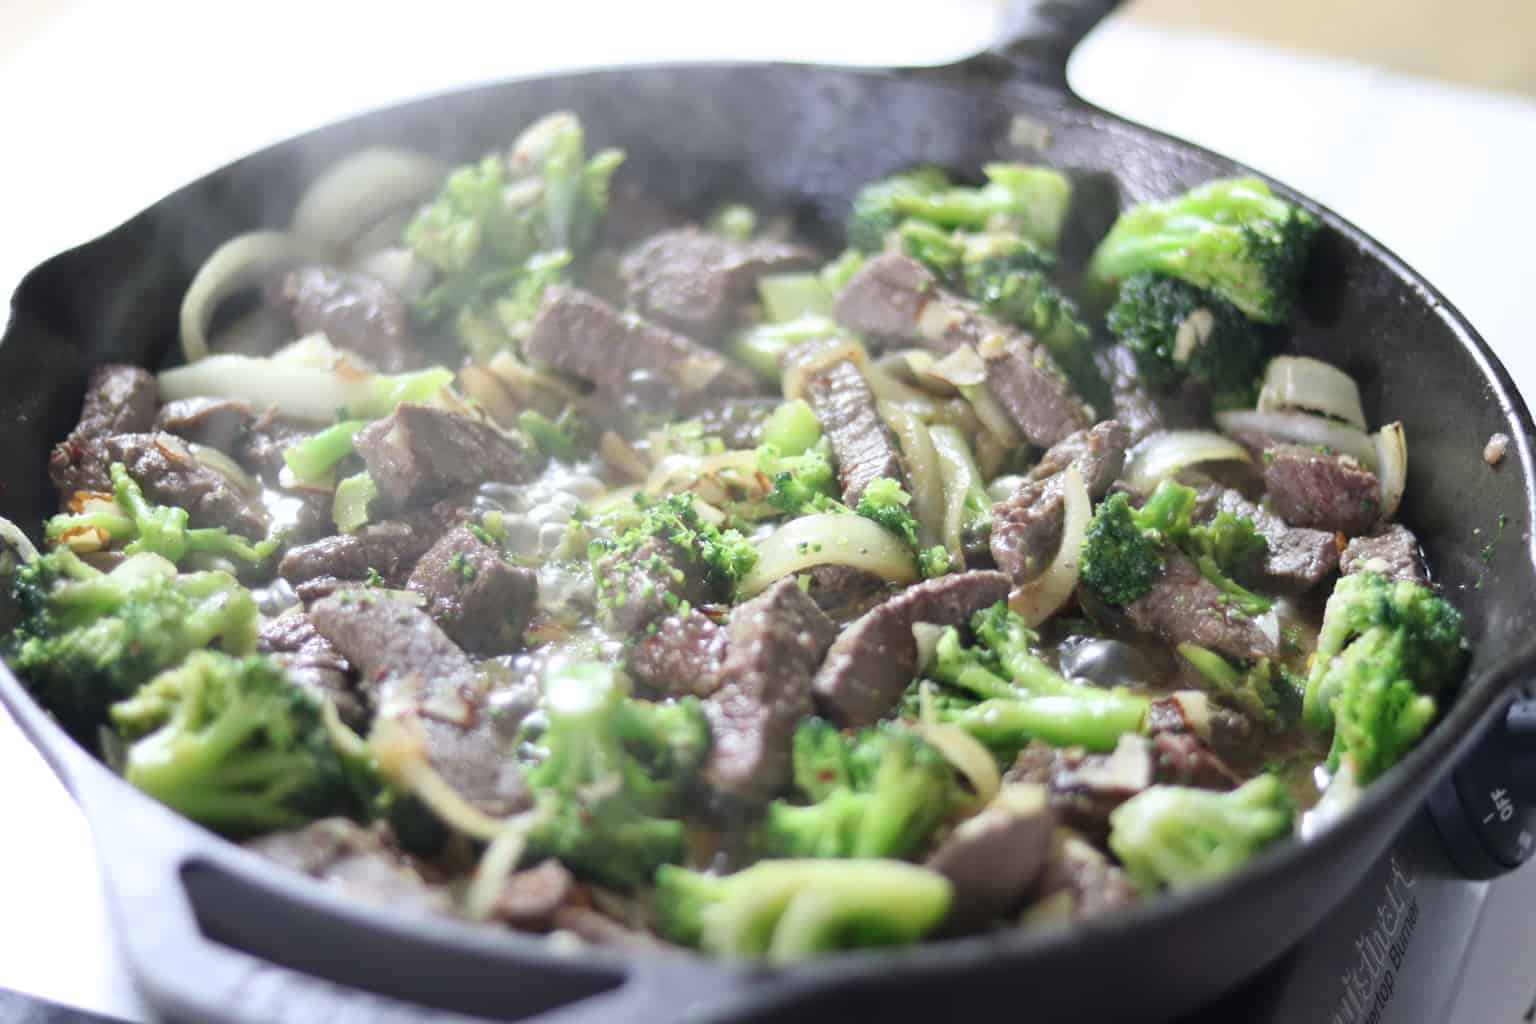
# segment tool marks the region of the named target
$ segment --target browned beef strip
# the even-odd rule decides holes
[[[420,609],[405,601],[387,598],[366,590],[341,590],[311,605],[309,614],[316,627],[358,670],[359,684],[376,714],[397,717],[422,737],[428,762],[459,795],[487,814],[500,818],[530,807],[531,796],[516,763],[509,758],[485,705],[482,679],[465,653]]]
[[[570,901],[575,892],[576,882],[570,872],[557,860],[547,859],[532,867],[515,872],[508,876],[491,912],[491,918],[521,931],[545,932],[552,929],[556,912]]]
[[[1087,428],[1092,422],[1091,414],[1047,351],[1022,334],[993,335],[977,347],[985,362],[987,386],[1030,443],[1044,447],[1053,446],[1077,431]]]
[[[1253,729],[1249,720],[1240,712],[1213,704],[1202,692],[1178,691],[1173,695],[1153,701],[1148,712],[1148,732],[1155,738],[1164,734],[1193,736],[1205,743],[1219,756],[1239,757],[1251,754]]]
[[[244,433],[233,453],[241,464],[259,476],[269,486],[277,486],[282,471],[286,464],[282,455],[287,449],[309,437],[318,428],[303,425],[277,417],[275,410],[270,410],[257,418]]]
[[[925,865],[950,880],[954,894],[944,927],[951,932],[973,931],[1017,908],[1038,880],[1050,854],[1056,821],[1043,787],[1024,783],[1007,785],[986,808],[961,823],[930,856]]]
[[[719,437],[728,449],[748,449],[757,447],[761,442],[764,421],[781,403],[779,399],[731,397],[708,401],[691,409],[691,417],[698,420],[705,435]]]
[[[459,489],[487,481],[517,484],[530,480],[543,464],[536,448],[519,435],[506,432],[489,422],[418,403],[402,403],[390,416],[369,425],[355,435],[354,446],[363,459],[385,506],[394,508],[431,501]]]
[[[1170,427],[1166,413],[1158,399],[1147,386],[1139,373],[1133,352],[1121,343],[1100,350],[1095,357],[1100,373],[1109,385],[1115,418],[1127,427],[1130,442],[1134,444],[1151,434]]]
[[[1013,766],[1005,773],[1005,781],[1037,783],[1048,786],[1051,807],[1058,819],[1100,843],[1109,835],[1109,816],[1116,807],[1154,783],[1156,764],[1153,748],[1146,738],[1135,735],[1124,735],[1112,754],[1090,754],[1080,748],[1055,748],[1033,739],[1018,755]]]
[[[351,665],[335,646],[321,634],[302,610],[295,609],[263,622],[258,638],[258,651],[272,655],[294,682],[317,696],[330,700],[335,706],[342,720],[357,729],[366,722],[366,712],[355,691]]]
[[[742,307],[754,300],[757,281],[764,275],[807,268],[815,262],[815,253],[801,246],[765,238],[740,241],[709,233],[690,226],[655,234],[625,257],[621,272],[628,283],[630,302],[641,314],[701,340],[713,339],[738,319]]]
[[[1339,566],[1340,555],[1335,535],[1328,531],[1291,526],[1230,488],[1222,488],[1214,504],[1214,510],[1249,518],[1268,544],[1263,570],[1268,580],[1297,589],[1310,589],[1334,572]]]
[[[873,724],[889,711],[917,673],[918,650],[911,626],[916,622],[961,626],[976,612],[1007,598],[1011,583],[1004,573],[992,571],[972,571],[939,577],[908,587],[848,625],[833,643],[814,680],[814,694],[819,708],[842,727],[856,727]]]
[[[725,684],[704,703],[711,726],[712,746],[702,776],[715,790],[743,800],[767,800],[782,791],[791,779],[791,742],[796,726],[812,712],[811,679],[836,634],[836,627],[792,578],[784,578],[734,610],[727,628],[728,650],[720,673]]]
[[[901,454],[896,438],[879,414],[873,392],[853,361],[841,361],[814,372],[806,380],[804,396],[814,411],[832,449],[838,472],[841,492],[846,504],[855,505],[869,483],[883,477],[906,483]],[[797,357],[795,350],[786,359],[792,363]]]
[[[1064,899],[1065,906],[1051,909],[1063,912],[1068,920],[1081,920],[1133,905],[1139,899],[1136,887],[1122,869],[1111,864],[1105,856],[1081,837],[1064,828],[1057,830],[1050,855],[1037,887],[1037,901]],[[1035,908],[1025,914],[1026,922],[1032,920]]]
[[[332,535],[288,550],[279,563],[278,574],[296,586],[311,580],[329,578],[351,581],[365,580],[372,569],[390,586],[404,585],[412,568],[442,532],[418,518],[382,521],[365,525],[355,533]]]
[[[1155,635],[1168,644],[1193,643],[1234,659],[1251,659],[1276,655],[1276,644],[1262,631],[1254,620],[1237,609],[1222,591],[1202,575],[1191,560],[1177,550],[1169,548],[1164,551],[1165,571],[1154,583],[1150,592],[1128,605],[1125,610],[1130,623],[1139,631]]]
[[[683,602],[696,606],[713,602],[725,596],[714,586],[697,560],[677,545],[663,538],[651,537],[629,554],[611,552],[599,558],[594,567],[601,616],[609,627],[618,632],[632,635],[672,612]]]
[[[272,302],[292,318],[299,334],[324,333],[332,344],[363,356],[380,371],[391,373],[420,366],[425,361],[412,335],[409,313],[404,301],[385,284],[373,277],[326,266],[307,266],[287,273],[271,294]]]
[[[1272,506],[1289,525],[1341,532],[1350,537],[1370,532],[1380,515],[1381,490],[1377,477],[1349,457],[1321,452],[1299,445],[1279,443],[1264,452],[1264,482]]]
[[[244,438],[256,419],[256,415],[249,403],[238,399],[195,397],[174,400],[161,407],[155,418],[153,429],[170,433],[192,442],[235,454],[239,452]]]
[[[1341,571],[1346,575],[1364,572],[1376,573],[1392,579],[1424,584],[1429,582],[1427,570],[1416,537],[1402,524],[1392,524],[1370,535],[1357,537],[1349,541],[1340,559]]]
[[[836,621],[845,621],[867,611],[887,593],[889,585],[885,579],[873,573],[845,566],[829,564],[811,567],[804,575],[808,578],[807,592],[820,608]]]
[[[78,491],[110,492],[109,460],[99,443],[110,435],[143,433],[152,429],[158,397],[157,383],[153,375],[139,367],[117,364],[94,367],[88,379],[80,417],[69,436],[53,448],[49,460],[49,474],[62,499],[66,501]]]
[[[925,306],[939,295],[939,283],[936,277],[919,262],[903,254],[886,252],[869,259],[849,281],[837,298],[834,313],[839,322],[878,343],[908,344],[918,340],[918,323]],[[946,346],[941,338],[937,345],[947,350],[959,344],[959,340]]]
[[[338,885],[356,895],[377,903],[447,913],[453,904],[446,890],[429,886],[422,876],[381,832],[382,826],[368,827],[344,818],[325,818],[293,831],[272,833],[248,842],[246,847],[283,866]]]
[[[750,372],[681,334],[630,314],[623,314],[590,293],[567,287],[552,287],[547,290],[523,351],[531,361],[591,383],[603,401],[611,403],[616,411],[644,402],[664,406],[752,393],[757,389]]]
[[[697,609],[689,609],[685,614],[669,615],[655,623],[656,628],[639,637],[628,651],[626,666],[630,675],[643,689],[660,696],[708,696],[716,691],[723,682],[723,664],[728,645],[726,630]]]
[[[537,601],[537,574],[532,570],[513,566],[494,547],[477,537],[466,525],[460,525],[446,532],[417,562],[405,586],[426,597],[426,610],[444,631],[467,652],[482,656],[508,653],[518,648]]]
[[[1160,732],[1153,737],[1152,742],[1155,760],[1155,781],[1161,784],[1171,784],[1223,791],[1234,789],[1241,784],[1241,779],[1209,745],[1192,733]]]
[[[1097,500],[1103,497],[1123,470],[1127,450],[1130,445],[1130,434],[1127,428],[1116,420],[1104,420],[1087,429],[1076,432],[1049,448],[1027,475],[1029,481],[1039,481],[1055,476],[1073,464],[1077,466],[1090,497]]]
[[[103,442],[109,463],[122,463],[150,500],[160,504],[177,506],[186,510],[193,527],[225,527],[250,539],[259,539],[267,534],[271,522],[259,495],[239,490],[222,474],[198,461],[183,441],[173,435],[162,432],[114,435]]]

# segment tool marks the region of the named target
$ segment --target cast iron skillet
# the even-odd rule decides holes
[[[1306,198],[1276,187],[1323,219],[1293,348],[1338,362],[1359,381],[1373,422],[1405,421],[1413,471],[1403,517],[1419,534],[1449,596],[1465,611],[1474,657],[1458,698],[1419,748],[1371,788],[1357,812],[1313,842],[1275,849],[1228,882],[1059,933],[1017,933],[939,942],[888,955],[846,955],[776,973],[685,957],[629,957],[603,950],[563,955],[528,937],[367,905],[266,863],[143,798],[62,733],[8,672],[0,671],[0,696],[81,804],[92,826],[124,950],[148,1000],[170,1016],[237,1021],[450,1020],[699,1020],[862,1015],[934,1020],[1004,1008],[1035,1020],[1153,1019],[1186,1009],[1267,963],[1303,935],[1355,883],[1536,662],[1532,638],[1532,419],[1503,368],[1462,317],[1426,282],[1359,230]],[[1073,170],[1079,196],[1065,256],[1078,259],[1123,204],[1247,170],[1218,156],[1094,109],[1065,88],[1065,58],[1113,0],[1059,0],[1023,7],[1005,44],[952,67],[874,72],[786,65],[674,66],[595,71],[511,82],[426,99],[338,124],[254,154],[173,194],[107,235],[38,266],[21,284],[0,349],[0,515],[32,525],[53,509],[45,452],[74,423],[88,366],[110,360],[156,365],[174,358],[176,309],[192,272],[219,241],[249,228],[285,224],[301,187],[331,160],[369,143],[404,143],[462,161],[506,141],[535,116],[561,107],[579,112],[596,144],[619,143],[630,153],[624,173],[667,200],[697,206],[727,195],[792,207],[808,230],[831,231],[859,183],[920,160],[968,170],[997,157],[1038,159]],[[1491,470],[1478,455],[1494,431],[1514,439],[1503,465]],[[1482,557],[1500,513],[1509,519],[1491,559]]]

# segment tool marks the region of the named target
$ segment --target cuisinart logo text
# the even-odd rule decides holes
[[[1390,862],[1391,873],[1385,885],[1383,898],[1376,911],[1376,924],[1355,939],[1358,961],[1340,976],[1344,994],[1332,1018],[1332,1024],[1378,1024],[1395,991],[1396,973],[1402,966],[1419,914],[1419,907],[1414,893],[1415,879],[1403,871],[1394,856]]]

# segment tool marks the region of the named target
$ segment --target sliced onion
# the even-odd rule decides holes
[[[963,532],[966,502],[973,488],[979,485],[978,472],[963,438],[956,428],[943,425],[934,425],[928,430],[939,459],[939,468],[943,485],[944,507],[941,536],[952,557],[964,564]]]
[[[323,246],[288,233],[276,231],[257,231],[237,236],[217,248],[198,271],[184,296],[180,311],[180,338],[184,357],[190,363],[205,358],[209,353],[206,331],[220,303],[235,293],[263,283],[278,274],[304,264],[325,261],[330,255]]]
[[[354,264],[355,269],[380,281],[403,299],[412,300],[420,296],[432,283],[433,275],[430,267],[408,250],[398,246],[391,246],[370,252],[356,260]]]
[[[757,452],[749,450],[733,450],[709,456],[671,455],[664,458],[652,469],[644,484],[645,493],[654,496],[690,491],[714,504],[748,500],[766,494],[770,484],[759,470]]]
[[[276,407],[281,414],[322,423],[331,420],[338,408],[360,404],[371,395],[371,374],[352,375],[293,362],[221,353],[190,364],[162,372],[158,377],[161,400],[197,397],[234,398],[245,399],[258,408]]]
[[[648,478],[652,469],[648,462],[628,441],[615,431],[608,430],[601,435],[598,442],[598,454],[611,468],[633,481],[642,481]]]
[[[253,476],[226,453],[216,448],[191,442],[187,442],[187,447],[193,458],[202,465],[216,472],[237,489],[248,495],[260,495],[262,486]]]
[[[1229,434],[1248,434],[1268,436],[1281,441],[1313,446],[1321,445],[1354,458],[1373,472],[1376,466],[1376,448],[1369,435],[1354,427],[1306,413],[1270,413],[1242,410],[1217,412],[1214,418],[1223,431]]]
[[[487,814],[472,804],[452,787],[429,762],[419,723],[409,717],[402,717],[396,709],[384,708],[376,717],[369,739],[369,745],[381,774],[418,798],[446,825],[470,837],[490,842],[499,837],[507,826],[507,822]]]
[[[1064,502],[1064,522],[1061,542],[1052,561],[1039,576],[1014,589],[1009,599],[1010,608],[1032,627],[1042,623],[1062,607],[1072,595],[1079,578],[1081,552],[1092,509],[1086,487],[1076,463],[1072,463],[1059,476]]]
[[[836,335],[803,343],[794,349],[795,359],[785,360],[782,378],[782,391],[785,400],[804,399],[807,382],[811,377],[841,362],[850,361],[864,374],[869,365],[868,355],[863,346],[847,335]]]
[[[1257,406],[1259,412],[1268,413],[1298,411],[1316,412],[1347,423],[1363,431],[1368,428],[1356,383],[1350,376],[1332,365],[1309,357],[1279,356],[1269,361]]]
[[[954,386],[932,372],[933,367],[937,361],[933,353],[925,349],[903,349],[883,354],[874,364],[897,379],[942,396],[951,397],[957,396],[958,392]]]
[[[916,667],[919,674],[925,672],[933,660],[938,642],[946,628],[934,623],[914,622],[911,629],[918,652]],[[926,710],[928,694],[926,688],[921,692],[924,699],[922,706],[924,710],[924,719],[929,720]]]
[[[1246,448],[1229,438],[1211,431],[1175,430],[1155,433],[1142,441],[1133,451],[1124,474],[1126,482],[1138,491],[1149,493],[1163,480],[1171,477],[1191,466],[1204,462],[1225,461],[1251,462],[1251,456]]]
[[[988,497],[994,502],[1002,502],[1011,497],[1026,480],[1025,475],[1011,474],[994,478],[987,486]]]
[[[740,586],[743,596],[750,597],[760,592],[779,579],[819,565],[840,565],[873,573],[892,583],[905,584],[917,580],[915,560],[910,548],[886,529],[864,517],[846,513],[819,513],[790,520],[758,544],[758,561]]]
[[[969,345],[961,345],[942,358],[930,364],[927,375],[945,383],[958,390],[967,387],[985,384],[986,378],[986,370],[985,363],[975,349]]]
[[[486,364],[486,369],[497,377],[515,401],[534,408],[548,416],[557,416],[567,404],[581,400],[582,392],[561,378],[531,369],[508,352],[502,350]]]
[[[913,726],[912,730],[939,751],[970,784],[979,804],[985,806],[996,797],[1001,787],[1001,776],[994,756],[972,735],[956,725],[924,721]]]
[[[392,212],[416,203],[436,191],[447,170],[441,162],[419,153],[395,147],[369,147],[338,160],[310,184],[297,203],[289,229],[293,234],[336,250],[346,246],[362,232]]]
[[[465,888],[462,906],[467,916],[473,920],[485,920],[490,916],[509,876],[516,868],[526,849],[528,833],[535,820],[535,812],[526,812],[510,819],[481,855],[469,884]]]
[[[1376,471],[1381,484],[1381,507],[1380,518],[1384,521],[1392,519],[1398,511],[1406,486],[1408,459],[1405,430],[1399,420],[1382,427],[1374,436],[1378,462]]]
[[[922,544],[925,548],[933,544],[943,531],[946,500],[940,458],[928,427],[906,407],[891,401],[879,401],[877,405],[878,412],[898,438],[904,458],[912,497],[912,511],[919,524]]]
[[[24,531],[10,520],[0,517],[0,541],[10,546],[23,562],[30,562],[39,557],[39,553]]]
[[[459,371],[459,384],[464,393],[486,411],[488,415],[503,427],[516,426],[520,408],[496,375],[482,366],[466,365]]]

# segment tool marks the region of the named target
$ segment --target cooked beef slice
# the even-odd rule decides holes
[[[737,320],[743,307],[754,301],[757,281],[764,275],[803,269],[815,263],[815,253],[801,246],[765,238],[739,241],[688,226],[654,235],[626,256],[621,271],[628,284],[630,302],[641,314],[695,338],[706,340],[716,337]]]
[[[683,602],[696,606],[713,602],[723,596],[710,583],[703,568],[691,554],[664,538],[651,537],[631,553],[611,552],[599,558],[593,567],[598,589],[599,612],[605,623],[614,631],[632,635],[669,614]]]
[[[1148,714],[1148,732],[1154,739],[1163,734],[1193,736],[1206,744],[1219,756],[1240,757],[1251,754],[1253,730],[1251,722],[1240,712],[1211,703],[1203,692],[1182,690],[1151,703]]]
[[[1349,541],[1340,559],[1341,571],[1346,575],[1364,572],[1371,572],[1396,580],[1406,580],[1421,584],[1428,584],[1428,575],[1417,539],[1408,529],[1400,524],[1392,524],[1371,535],[1357,537]]]
[[[1077,431],[1051,447],[1025,477],[1030,481],[1041,481],[1055,476],[1071,465],[1076,464],[1091,498],[1098,500],[1106,494],[1123,469],[1130,442],[1130,431],[1116,420],[1104,420],[1085,430]]]
[[[611,403],[615,411],[643,404],[665,407],[700,400],[752,394],[756,384],[750,372],[726,360],[723,356],[670,329],[617,310],[590,293],[567,287],[552,287],[547,290],[523,351],[531,361],[590,383],[604,402]]]
[[[376,716],[387,715],[401,719],[405,728],[415,729],[424,741],[426,761],[463,798],[487,814],[500,818],[530,807],[532,798],[516,763],[508,755],[482,698],[482,679],[465,653],[420,609],[403,600],[385,598],[365,590],[341,590],[311,605],[308,613],[317,628],[358,671],[359,683]]]
[[[819,708],[842,727],[871,725],[890,711],[917,673],[918,649],[911,630],[914,623],[963,626],[974,613],[1007,598],[1011,584],[1004,572],[973,571],[930,579],[901,591],[847,626],[835,640],[814,679],[813,690]]]
[[[1300,445],[1278,444],[1264,451],[1264,483],[1272,507],[1290,525],[1339,532],[1351,537],[1370,532],[1380,516],[1381,488],[1376,476],[1349,457],[1321,452]]]
[[[378,574],[387,585],[396,586],[405,584],[411,570],[441,533],[417,518],[408,520],[386,520],[365,525],[355,533],[332,535],[288,550],[279,563],[278,574],[296,586],[311,580],[330,578],[349,581],[361,581],[368,578],[370,570]]]
[[[289,677],[306,690],[333,703],[343,721],[357,729],[366,722],[366,712],[353,686],[351,665],[335,646],[321,634],[302,610],[294,609],[262,623],[258,638],[258,651],[268,654],[285,669]]]
[[[762,431],[765,420],[782,403],[776,398],[753,398],[731,397],[707,401],[692,408],[691,418],[698,420],[705,435],[719,437],[726,447],[732,449],[755,449],[761,442]]]
[[[986,808],[959,824],[927,859],[926,866],[950,880],[954,894],[945,925],[947,932],[973,931],[1017,908],[1041,876],[1051,851],[1056,821],[1043,786],[1016,783],[1005,786]]]
[[[576,892],[576,882],[570,872],[557,860],[547,859],[532,867],[515,872],[508,876],[491,910],[490,918],[522,931],[545,932],[553,928],[556,911],[571,901]]]
[[[1194,734],[1163,731],[1152,737],[1155,781],[1161,784],[1170,784],[1224,791],[1236,788],[1242,780],[1209,745]]]
[[[629,674],[642,689],[659,696],[692,696],[706,697],[715,692],[723,682],[723,664],[728,644],[726,630],[697,609],[689,609],[685,614],[669,615],[656,622],[654,630],[648,630],[635,640],[627,655],[626,667]]]
[[[62,500],[66,501],[78,491],[110,492],[109,459],[99,443],[104,437],[120,434],[137,434],[152,430],[158,398],[157,383],[153,375],[139,367],[117,364],[106,364],[93,369],[88,379],[79,420],[67,438],[52,449],[49,460],[49,475]]]
[[[829,564],[811,567],[804,575],[808,578],[807,592],[820,608],[835,620],[843,621],[869,610],[889,589],[887,581],[876,574],[846,566]]]
[[[520,646],[522,634],[532,615],[537,599],[537,574],[532,570],[513,566],[491,545],[480,539],[464,524],[449,530],[418,560],[405,586],[426,598],[426,611],[458,645],[473,654],[484,656],[507,653]]]
[[[1128,605],[1125,610],[1130,623],[1139,631],[1154,635],[1169,644],[1192,643],[1234,659],[1251,659],[1274,656],[1277,645],[1259,627],[1255,620],[1239,611],[1221,590],[1202,575],[1191,560],[1174,548],[1164,550],[1165,569],[1147,594]]]
[[[197,460],[183,441],[173,435],[161,432],[113,435],[103,441],[108,463],[122,463],[150,501],[185,508],[193,527],[224,527],[247,538],[260,539],[267,534],[271,522],[259,495],[238,489],[227,477]]]
[[[277,486],[286,463],[282,455],[287,449],[311,436],[317,428],[279,418],[273,409],[254,420],[240,438],[236,450],[232,453],[243,466],[255,473],[269,486]]]
[[[385,506],[395,508],[433,500],[453,491],[485,481],[515,484],[526,482],[537,473],[542,463],[536,448],[519,435],[508,433],[489,422],[419,403],[403,403],[388,417],[368,425],[354,436],[354,447],[363,459]]]
[[[875,395],[853,361],[844,360],[819,369],[806,377],[804,397],[812,408],[831,447],[838,473],[844,503],[855,505],[869,483],[884,476],[905,483],[901,452],[896,438],[877,411]],[[792,365],[807,348],[790,351],[786,361]]]
[[[1041,917],[1056,920],[1080,920],[1130,906],[1138,900],[1137,888],[1122,869],[1111,864],[1105,856],[1070,829],[1060,828],[1055,834],[1051,852],[1041,876],[1034,905],[1025,913],[1024,922],[1029,923]]]
[[[322,332],[333,345],[360,354],[381,372],[392,373],[421,366],[425,359],[412,336],[409,312],[404,301],[384,283],[372,277],[327,266],[307,266],[288,272],[271,292],[272,302],[291,317],[300,336]]]
[[[1089,411],[1047,351],[1023,334],[993,335],[977,347],[985,363],[987,387],[1012,418],[1027,441],[1040,447],[1051,447],[1094,422]]]
[[[379,827],[368,827],[344,818],[325,818],[293,831],[272,833],[247,842],[247,848],[287,868],[338,885],[353,894],[378,903],[446,913],[453,907],[448,891],[430,886],[404,856],[381,833]]]
[[[792,578],[785,578],[734,610],[727,626],[728,650],[720,672],[725,684],[704,703],[712,734],[711,750],[702,775],[716,791],[747,801],[770,799],[786,787],[791,779],[791,741],[797,725],[812,713],[811,679],[836,634],[836,627]]]
[[[919,321],[925,308],[932,299],[942,301],[938,279],[922,264],[903,254],[887,252],[873,257],[850,279],[837,298],[834,313],[839,322],[876,342],[906,344],[920,341]]]
[[[1156,764],[1153,747],[1145,737],[1125,734],[1111,754],[1090,754],[1080,748],[1055,748],[1034,739],[1018,754],[1014,764],[1003,776],[1006,783],[1033,783],[1048,786],[1051,808],[1061,822],[1100,842],[1109,835],[1109,814],[1120,805],[1155,782]]]
[[[1169,410],[1145,383],[1138,370],[1134,353],[1121,343],[1101,349],[1094,357],[1101,374],[1109,386],[1114,415],[1128,429],[1130,443],[1135,444],[1153,433],[1178,426],[1191,426],[1195,424],[1183,422],[1182,409]]]
[[[215,448],[232,455],[239,453],[244,438],[256,420],[256,415],[249,403],[239,399],[196,397],[170,401],[160,408],[154,420],[154,429],[172,434],[194,443]]]
[[[1257,531],[1266,539],[1268,547],[1263,566],[1264,575],[1271,581],[1298,590],[1311,589],[1339,568],[1340,555],[1335,535],[1328,531],[1291,526],[1230,488],[1221,488],[1212,506],[1212,512],[1226,512],[1251,519]]]

